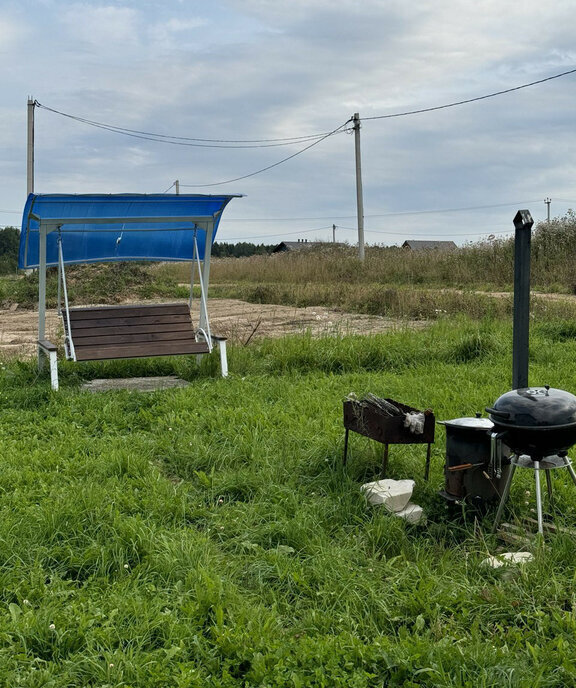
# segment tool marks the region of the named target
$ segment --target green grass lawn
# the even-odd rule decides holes
[[[365,503],[358,486],[378,477],[382,446],[351,435],[349,465],[343,470],[342,399],[349,393],[386,395],[420,408],[432,407],[438,420],[475,414],[511,387],[511,330],[501,323],[450,320],[424,330],[365,337],[283,339],[230,348],[230,379],[219,379],[210,363],[198,369],[184,360],[100,365],[61,365],[61,392],[50,392],[47,376],[39,377],[32,362],[5,362],[0,374],[0,686],[242,687],[503,686],[570,686],[576,684],[576,550],[573,537],[548,536],[544,547],[536,547],[534,563],[523,568],[491,570],[480,564],[499,544],[489,533],[492,513],[483,522],[451,515],[437,493],[443,482],[444,430],[438,426],[429,484],[423,481],[425,449],[422,445],[391,447],[390,478],[416,478],[414,499],[428,512],[427,526],[411,526]],[[569,323],[555,322],[534,327],[532,333],[531,382],[576,391],[576,332]],[[79,390],[81,377],[176,371],[191,381],[189,388],[151,393],[112,392],[92,395]],[[555,477],[559,522],[576,528],[576,492],[561,473]],[[517,516],[530,509],[528,476],[516,477],[510,502]]]

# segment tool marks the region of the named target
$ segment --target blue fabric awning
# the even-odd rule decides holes
[[[213,242],[223,210],[231,199],[238,195],[194,195],[134,194],[99,195],[30,194],[24,207],[19,253],[19,268],[39,267],[39,233],[41,225],[47,228],[47,265],[58,265],[58,236],[62,237],[62,251],[65,264],[135,260],[166,261],[185,261],[194,259],[194,238],[196,234],[199,258],[204,259],[207,231],[211,232]]]

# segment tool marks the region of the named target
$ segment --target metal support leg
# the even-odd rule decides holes
[[[48,357],[50,372],[51,386],[54,391],[58,391],[59,387],[58,376],[57,347],[47,340],[42,340],[38,342],[38,354],[39,362],[43,363],[45,357]]]
[[[389,445],[385,444],[383,459],[382,466],[382,477],[385,477],[386,472],[388,463],[389,451]]]
[[[55,351],[51,351],[48,353],[49,359],[50,372],[51,382],[51,386],[54,391],[58,391],[59,387],[58,376],[57,357],[57,353]]]
[[[563,458],[562,456],[565,465],[575,485],[576,485],[576,473],[572,467],[570,459],[568,459],[565,455]]]
[[[427,448],[426,461],[424,478],[427,482],[429,479],[430,464],[431,454],[431,445],[432,444],[428,443]]]
[[[550,470],[545,470],[548,498],[551,511],[554,509],[554,502],[552,484],[551,475]]]
[[[534,461],[535,486],[536,496],[537,517],[538,527],[538,533],[543,536],[543,524],[542,501],[540,481],[540,462],[535,460]]]
[[[500,501],[492,529],[492,533],[495,533],[497,529],[500,522],[504,507],[509,495],[512,479],[516,469],[516,463],[511,463],[509,472],[502,493]]]
[[[345,432],[344,454],[343,457],[343,465],[346,465],[347,461],[348,444],[349,434],[349,429],[346,429]]]
[[[215,338],[216,343],[220,353],[221,373],[222,377],[227,377],[228,375],[227,351],[226,346],[226,340],[222,338]]]

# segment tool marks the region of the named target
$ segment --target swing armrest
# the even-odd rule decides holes
[[[51,342],[48,340],[44,339],[42,340],[38,340],[38,346],[44,351],[48,353],[57,351],[57,347]]]

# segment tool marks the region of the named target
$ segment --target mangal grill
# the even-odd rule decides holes
[[[343,405],[345,436],[343,463],[347,463],[349,432],[351,431],[384,444],[384,451],[382,463],[382,476],[386,472],[389,454],[389,445],[394,444],[427,444],[425,472],[425,480],[429,477],[431,445],[434,441],[435,431],[435,418],[433,413],[430,409],[422,411],[389,398],[380,398],[373,395],[367,395],[363,400],[346,399]],[[418,419],[420,426],[410,428],[410,419]]]

